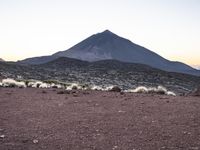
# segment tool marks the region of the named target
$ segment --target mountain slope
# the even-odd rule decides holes
[[[89,85],[93,84],[95,85],[99,85],[103,86],[111,84],[112,85],[114,84],[126,89],[131,88],[134,86],[140,86],[142,85],[147,86],[154,87],[158,85],[162,85],[166,87],[171,90],[175,91],[178,93],[187,92],[198,86],[200,82],[200,77],[177,73],[172,73],[153,68],[146,65],[123,62],[116,60],[102,60],[94,62],[89,62],[70,58],[62,57],[50,62],[44,64],[36,65],[36,68],[40,68],[45,70],[42,75],[46,75],[49,71],[48,76],[51,75],[51,78],[63,81],[77,82],[81,83],[85,83]]]
[[[55,78],[59,80],[66,81],[64,80],[70,81],[90,84],[101,85],[106,85],[111,84],[118,85],[124,88],[130,88],[134,86],[138,86],[142,85],[149,86],[153,86],[162,85],[174,91],[181,92],[186,92],[198,86],[200,82],[200,77],[177,73],[172,73],[153,68],[148,66],[149,65],[137,64],[133,63],[121,62],[117,60],[102,60],[94,62],[89,62],[66,57],[62,57],[50,62],[44,64],[36,65],[37,68],[42,68],[51,74]]]
[[[4,61],[1,57],[0,60],[0,61]]]
[[[51,56],[46,56],[34,57],[25,59],[21,61],[19,61],[16,63],[23,64],[33,64],[31,65],[37,64],[41,64],[49,62],[58,58],[58,56],[52,55],[54,56],[49,55]]]
[[[161,85],[177,93],[186,93],[193,90],[200,85],[200,77],[189,75],[177,73],[168,72],[153,68],[146,65],[122,62],[115,60],[102,60],[94,62],[89,62],[71,58],[64,57],[60,57],[50,62],[38,65],[23,65],[11,62],[0,62],[0,80],[4,78],[13,78],[30,79],[54,81],[59,81],[67,83],[79,83],[89,85],[97,85],[101,86],[116,85],[124,89],[131,89],[140,86],[157,87],[155,86]]]
[[[58,70],[60,70],[68,68],[74,68],[72,67],[76,68],[80,67],[81,68],[88,66],[89,62],[76,59],[64,57],[60,57],[54,60],[43,64],[41,64],[37,65],[43,68],[49,68],[53,69],[51,68]]]
[[[68,57],[89,61],[94,61],[110,59],[121,60],[119,61],[127,62],[145,64],[155,68],[161,69],[166,71],[177,72],[199,75],[199,72],[187,65],[179,62],[175,62],[169,61],[165,59],[157,54],[145,48],[135,44],[128,40],[118,36],[110,31],[106,30],[106,31],[94,35],[74,46],[68,50],[56,53],[56,56]]]
[[[48,59],[52,60],[59,57],[67,57],[74,58],[87,61],[91,61],[91,62],[95,61],[112,59],[117,60],[124,62],[136,63],[148,65],[155,68],[161,69],[166,71],[183,73],[195,75],[200,75],[200,71],[197,70],[183,63],[179,62],[174,62],[167,60],[166,59],[151,51],[143,47],[133,43],[132,42],[113,33],[107,30],[103,32],[93,35],[74,46],[67,50],[58,52],[50,56],[48,56]],[[31,64],[39,64],[44,63],[49,61],[46,58],[42,57],[38,58],[40,59],[34,60],[34,58],[25,60],[26,61],[21,61],[23,62]]]

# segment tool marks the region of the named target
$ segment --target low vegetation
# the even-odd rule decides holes
[[[25,82],[21,81],[17,81],[13,79],[7,78],[8,79],[3,79],[2,82],[2,86],[5,87],[14,87],[25,88],[26,86]]]
[[[28,87],[33,88],[51,88],[64,89],[68,91],[75,90],[93,90],[104,91],[119,92],[123,91],[125,92],[142,93],[146,93],[163,94],[172,96],[176,96],[175,92],[169,91],[164,87],[162,86],[154,87],[150,87],[140,86],[134,89],[130,89],[126,90],[121,89],[120,87],[115,85],[105,86],[104,87],[95,85],[90,85],[75,83],[64,83],[60,84],[58,81],[56,82],[32,80],[21,81],[17,81],[13,79],[7,78],[9,79],[3,79],[1,83],[0,81],[0,86],[3,87],[13,87],[24,88]]]
[[[144,86],[140,86],[134,89],[128,90],[126,90],[126,92],[141,93],[148,93],[163,94],[172,96],[176,96],[176,94],[174,92],[170,91],[168,91],[165,87],[161,86],[156,87],[158,88],[152,87],[154,88],[150,87],[148,88]]]

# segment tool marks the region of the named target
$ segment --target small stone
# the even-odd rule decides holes
[[[118,146],[114,146],[112,149],[114,150],[118,148]]]
[[[124,95],[124,91],[123,93],[121,90],[120,95]]]
[[[166,149],[166,147],[164,146],[162,147],[160,148],[162,149]]]
[[[125,111],[120,110],[117,112],[121,113],[125,113]]]
[[[24,143],[26,143],[30,140],[26,139],[23,139],[22,142]]]
[[[184,131],[183,134],[187,134],[187,131]]]
[[[109,91],[116,92],[121,92],[121,88],[117,86],[113,86]]]
[[[72,91],[72,94],[78,93],[76,91]]]
[[[65,94],[65,92],[63,91],[58,91],[57,94]]]
[[[77,94],[73,94],[74,97],[78,97],[78,95]]]
[[[34,144],[38,144],[36,143],[40,142],[36,139],[34,139],[33,142]]]
[[[44,94],[48,93],[44,90],[41,92]]]
[[[5,138],[5,135],[0,135],[0,138],[3,138],[1,139]]]

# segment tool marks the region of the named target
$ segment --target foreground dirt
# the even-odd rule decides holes
[[[79,91],[68,93],[57,90],[49,89],[34,89],[0,88],[0,150],[89,150],[160,150],[164,149],[183,150],[196,150],[200,149],[200,98],[191,96],[185,97],[172,97],[161,95],[148,95],[127,93],[123,94],[111,92],[85,91]]]

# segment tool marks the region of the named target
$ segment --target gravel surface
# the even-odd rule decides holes
[[[141,94],[91,91],[76,91],[68,92],[60,90],[50,89],[36,89],[28,88],[24,89],[12,88],[0,88],[0,150],[200,150],[200,97],[190,96],[180,96],[174,97],[162,95]]]

